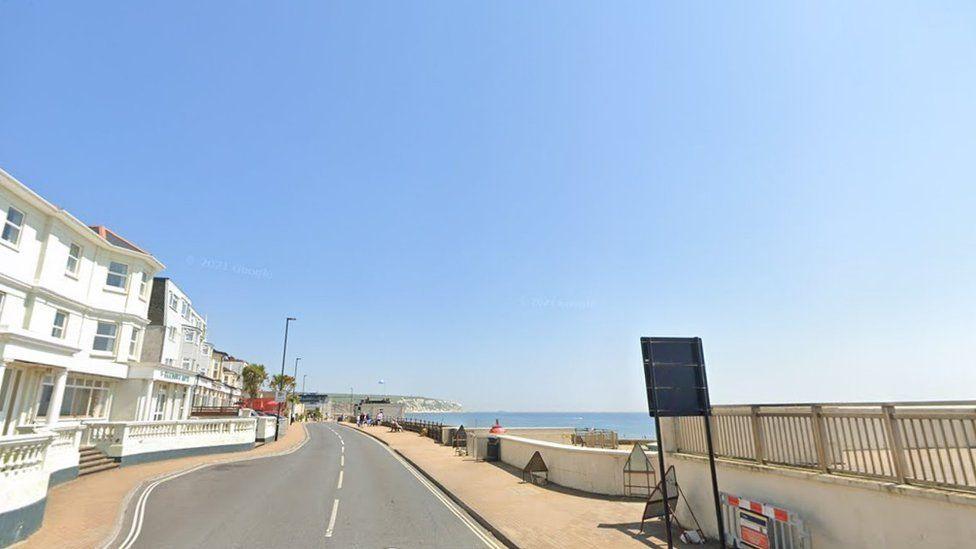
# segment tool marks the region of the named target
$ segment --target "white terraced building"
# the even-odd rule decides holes
[[[154,275],[165,267],[153,256],[104,227],[88,227],[67,212],[51,204],[0,169],[0,219],[4,224],[0,237],[0,351],[2,379],[0,390],[0,435],[13,435],[19,425],[39,423],[54,425],[67,420],[102,418],[107,419],[136,419],[127,410],[140,402],[122,403],[119,392],[129,374],[129,366],[139,361],[144,333],[149,321],[147,314]]]
[[[181,292],[178,313],[164,319],[148,312],[157,292],[179,291],[174,283],[154,281],[154,276],[165,267],[153,256],[105,227],[89,227],[31,190],[0,169],[0,465],[0,547],[17,542],[35,531],[42,522],[48,486],[83,474],[134,463],[195,454],[252,449],[257,432],[257,419],[235,417],[188,420],[195,386],[227,396],[234,403],[235,388],[203,375],[213,369],[212,346],[206,342],[206,323]],[[275,425],[261,417],[263,438]],[[166,334],[171,325],[178,331]]]

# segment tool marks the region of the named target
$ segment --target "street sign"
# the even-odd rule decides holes
[[[287,393],[284,391],[276,391],[275,394],[275,402],[281,403],[285,402]]]
[[[700,338],[645,338],[641,340],[647,396],[650,415],[662,417],[701,416],[708,414],[708,398]]]
[[[717,481],[711,432],[710,409],[707,380],[705,373],[702,340],[696,337],[641,337],[641,345],[649,414],[654,417],[659,446],[658,457],[660,470],[665,471],[665,446],[661,438],[661,417],[702,416],[707,447],[720,545],[725,546],[725,534]],[[663,512],[666,525],[668,548],[673,547],[670,511],[667,504],[650,510]],[[671,498],[668,482],[659,483],[662,499],[667,502]]]
[[[738,508],[740,531],[740,537],[743,544],[752,549],[770,549],[769,530],[769,519],[763,515],[744,509]]]

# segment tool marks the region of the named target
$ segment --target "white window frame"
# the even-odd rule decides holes
[[[177,341],[176,334],[176,328],[172,326],[168,326],[167,329],[167,338],[171,341]]]
[[[69,319],[69,312],[59,309],[55,311],[55,315],[52,324],[51,336],[57,339],[63,339],[66,337]],[[58,324],[58,320],[59,316],[63,317],[61,324]]]
[[[147,272],[143,271],[141,274],[139,296],[144,299],[147,299],[149,295],[151,284],[151,280]]]
[[[119,262],[111,261],[109,265],[105,283],[107,288],[115,289],[123,291],[127,290],[129,275],[129,267],[127,264]],[[111,281],[113,277],[121,277],[121,285],[112,284]],[[119,266],[124,267],[125,271],[121,273],[112,270],[114,266]]]
[[[70,277],[77,278],[80,270],[82,256],[84,251],[82,247],[76,243],[70,242],[68,250],[68,257],[66,263],[66,269],[65,274]],[[73,248],[78,250],[77,255],[72,254]],[[71,263],[73,259],[75,263],[73,270],[71,267]]]
[[[119,327],[117,323],[101,321],[97,321],[95,335],[93,339],[92,350],[97,353],[115,353],[117,348]],[[97,343],[99,339],[109,340],[111,344],[109,349],[97,349]],[[100,334],[99,331],[104,326],[112,326],[114,329],[111,336],[104,334]]]
[[[141,329],[137,327],[133,327],[130,337],[129,350],[129,356],[132,357],[138,358],[139,344],[139,340],[141,332]]]
[[[188,319],[189,317],[190,306],[188,301],[184,299],[184,300],[181,301],[181,313],[184,319]]]
[[[188,370],[192,369],[192,361],[189,357],[184,357],[181,361],[181,367]]]
[[[169,294],[169,307],[174,311],[178,311],[179,303],[179,299],[174,292],[170,291]]]
[[[195,343],[196,337],[193,329],[184,327],[183,341],[187,343]]]
[[[10,204],[7,210],[2,229],[0,229],[0,240],[17,249],[22,236],[24,226],[26,223],[26,213]],[[21,216],[19,224],[14,223],[11,218],[14,211]],[[8,230],[16,231],[16,237],[12,240],[7,238]]]

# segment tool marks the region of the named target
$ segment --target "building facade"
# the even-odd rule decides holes
[[[89,227],[65,211],[50,203],[0,169],[0,361],[0,435],[13,434],[18,426],[36,423],[56,424],[62,421],[104,418],[134,419],[126,414],[131,405],[122,394],[131,366],[139,362],[149,320],[147,315],[154,275],[165,267],[153,256],[105,227]]]

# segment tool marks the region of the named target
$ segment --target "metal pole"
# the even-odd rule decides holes
[[[283,349],[283,352],[281,366],[280,379],[283,379],[284,375],[284,370],[287,350],[288,330],[290,321],[297,320],[292,317],[287,317],[286,320]],[[281,411],[281,403],[277,405],[278,416],[276,419],[276,424],[274,441],[278,441]]]
[[[726,539],[722,512],[720,495],[718,487],[715,463],[715,458],[710,424],[711,412],[711,407],[707,389],[707,381],[705,373],[705,365],[702,342],[701,338],[696,338],[698,346],[699,358],[701,362],[702,381],[704,382],[705,392],[706,408],[704,417],[706,438],[714,501],[720,545],[722,548],[726,548]]]
[[[302,391],[303,395],[305,392],[305,383],[307,378],[307,374],[303,374],[303,378]]]
[[[660,475],[660,483],[663,500],[664,514],[666,530],[666,537],[669,549],[673,549],[671,517],[668,499],[668,495],[666,466],[664,456],[664,447],[661,426],[659,409],[657,401],[657,389],[658,385],[656,379],[655,370],[652,366],[653,360],[653,355],[652,346],[649,340],[646,341],[645,368],[650,374],[651,380],[651,393],[652,405],[654,410],[655,426],[658,445],[658,456]],[[642,345],[645,341],[642,337]]]

